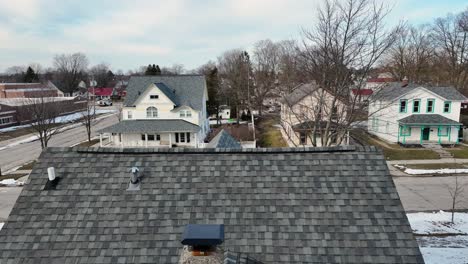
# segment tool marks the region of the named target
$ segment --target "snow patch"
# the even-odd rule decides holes
[[[405,166],[401,165],[392,165],[395,167],[402,170],[407,174],[414,175],[433,174],[451,174],[464,173],[468,173],[468,168],[460,168],[454,169],[450,168],[434,169],[416,169],[406,168]]]
[[[464,264],[468,263],[468,248],[436,248],[424,247],[420,249],[426,264],[442,264],[440,263],[449,264]]]
[[[1,181],[0,180],[0,185],[13,186],[20,186],[24,185],[24,182],[15,180],[16,179],[5,179]]]
[[[451,223],[451,212],[438,211],[440,212],[428,213],[413,213],[407,214],[408,219],[411,225],[414,234],[428,235],[429,234],[468,234],[468,213],[456,212],[454,218],[454,224]]]
[[[4,225],[4,223],[2,222],[0,222],[0,231]]]

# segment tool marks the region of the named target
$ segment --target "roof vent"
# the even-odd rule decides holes
[[[58,183],[60,179],[60,177],[56,177],[55,170],[55,168],[54,167],[50,167],[47,169],[48,175],[48,180],[44,188],[44,190],[55,190]]]
[[[131,178],[128,189],[126,190],[130,191],[133,191],[140,190],[140,176],[139,169],[136,167],[132,167],[131,170],[132,175]]]
[[[222,244],[224,240],[224,225],[208,224],[188,224],[185,228],[182,238],[181,243],[184,245],[188,246],[188,250],[192,256],[205,256],[212,255],[218,252],[217,246]]]

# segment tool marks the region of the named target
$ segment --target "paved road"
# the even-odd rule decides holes
[[[440,210],[444,210],[451,209],[451,202],[452,202],[448,187],[449,186],[453,189],[455,182],[455,176],[434,176],[430,177],[412,176],[406,177],[395,177],[393,178],[403,205],[407,212],[415,211]],[[468,209],[468,176],[459,176],[459,184],[465,184],[465,190],[460,197],[460,203],[457,207],[457,209]]]
[[[3,172],[38,158],[42,150],[40,145],[40,141],[34,141],[9,148],[0,151],[0,166]],[[80,126],[65,131],[52,137],[48,145],[51,147],[57,146],[62,147],[70,146],[81,142],[87,139],[85,126]],[[119,122],[117,118],[113,113],[107,117],[97,120],[97,122],[94,126],[92,136],[95,136],[95,131]]]
[[[22,189],[22,187],[0,187],[0,222],[4,222],[8,217],[8,216],[14,205]]]

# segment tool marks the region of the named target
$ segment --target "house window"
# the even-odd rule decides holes
[[[438,130],[438,136],[448,136],[449,132],[449,127],[439,127]]]
[[[156,107],[148,107],[146,110],[147,119],[148,118],[154,118],[158,117],[158,111]]]
[[[153,134],[148,134],[148,141],[154,141],[155,139],[155,135]]]
[[[444,101],[444,107],[443,112],[446,113],[450,113],[451,111],[451,103],[450,101],[446,101],[445,103]]]
[[[191,117],[192,115],[190,110],[182,110],[178,113],[180,113],[180,117],[184,118],[185,117]]]
[[[407,126],[401,126],[400,129],[400,136],[411,136],[411,128]]]
[[[159,95],[150,95],[150,99],[158,99],[159,97]]]
[[[407,111],[407,100],[405,99],[401,99],[400,101],[400,105],[399,112],[402,113],[406,113]]]
[[[190,143],[190,133],[186,132],[188,133],[175,133],[176,139],[176,143]]]
[[[413,113],[419,113],[420,111],[420,99],[414,99],[413,102]]]
[[[141,134],[141,139],[142,141],[146,141],[146,135],[145,134]]]
[[[300,144],[305,145],[307,142],[307,136],[305,132],[300,132]]]
[[[156,136],[156,141],[160,141],[161,139],[160,140],[160,135],[158,133]]]
[[[132,113],[132,111],[128,111],[127,114],[128,119],[132,119],[133,118]]]
[[[0,118],[0,125],[12,123],[13,122],[13,118],[10,116],[8,117],[6,117]]]
[[[428,113],[432,113],[434,112],[434,108],[435,100],[433,99],[427,99],[427,105],[426,112]]]

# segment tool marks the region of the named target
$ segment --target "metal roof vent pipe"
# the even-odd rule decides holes
[[[133,191],[140,190],[140,177],[139,169],[136,167],[132,167],[131,169],[131,173],[132,173],[128,189],[127,190],[129,191]]]
[[[60,179],[60,177],[56,177],[55,168],[53,167],[49,167],[47,170],[48,176],[48,180],[44,188],[44,190],[55,190],[57,186]]]
[[[202,263],[223,263],[224,255],[223,250],[220,246],[224,241],[224,225],[220,224],[188,224],[185,228],[181,242],[184,246],[179,263],[196,263],[192,261],[200,261],[201,257],[205,262]]]

